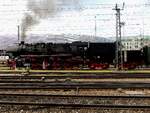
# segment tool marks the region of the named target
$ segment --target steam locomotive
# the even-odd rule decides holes
[[[16,63],[15,64],[17,68],[29,66],[32,69],[40,69],[57,70],[61,69],[65,70],[74,69],[107,69],[112,66],[113,68],[115,65],[115,58],[116,44],[115,42],[101,43],[80,42],[74,42],[70,43],[46,43],[26,44],[20,44],[20,45],[17,51],[12,52],[12,55]],[[138,51],[129,51],[126,56],[128,60],[124,62],[124,68],[128,69],[132,69],[137,67],[138,66],[145,64],[146,60],[145,59],[147,55],[146,53],[140,50]],[[145,51],[147,51],[146,48]]]

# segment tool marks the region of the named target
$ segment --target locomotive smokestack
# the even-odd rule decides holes
[[[23,41],[21,41],[21,45],[24,45],[26,43]]]

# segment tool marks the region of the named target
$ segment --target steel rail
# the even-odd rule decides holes
[[[68,78],[73,79],[104,79],[113,78],[117,79],[126,78],[150,78],[150,74],[123,74],[119,73],[121,74],[85,74],[79,75],[81,74],[77,75],[40,75],[40,76],[35,74],[34,76],[32,75],[25,75],[27,76],[23,75],[16,75],[18,76],[14,75],[7,75],[9,76],[5,75],[4,76],[2,75],[1,74],[0,79],[42,79],[40,78],[49,79],[64,79]]]
[[[125,88],[150,88],[150,83],[142,82],[144,83],[138,82],[72,82],[68,81],[70,82],[54,82],[44,83],[46,82],[41,83],[39,82],[35,83],[29,82],[31,83],[20,83],[22,82],[14,83],[0,83],[0,89],[6,89],[4,88],[9,89],[78,89],[76,88],[81,89],[101,89],[99,88],[108,89]]]
[[[73,70],[74,71],[68,70],[70,71],[66,70],[62,70],[54,71],[55,70],[49,71],[51,70],[45,71],[30,71],[29,73],[26,71],[21,72],[23,71],[12,71],[14,70],[10,71],[9,70],[7,71],[0,71],[0,74],[24,74],[22,73],[31,74],[149,74],[150,76],[150,71],[140,70],[138,72],[138,69],[136,73],[136,71],[132,72],[133,71],[129,72],[131,71],[127,72],[129,71],[111,71],[110,69],[110,72],[106,70],[105,72],[105,70],[103,71],[104,70],[100,71],[94,71],[86,70],[88,71],[80,70],[75,71]]]
[[[143,106],[129,105],[105,105],[91,104],[64,104],[50,103],[41,103],[27,102],[17,102],[3,101],[5,102],[1,101],[0,100],[0,105],[16,105],[14,106],[19,105],[19,106],[22,105],[37,106],[43,106],[56,107],[71,108],[97,108],[101,109],[99,108],[108,109],[150,109],[150,106]]]
[[[101,98],[108,99],[106,98],[113,99],[121,99],[119,98],[128,99],[150,99],[150,96],[144,96],[140,95],[132,96],[96,96],[92,95],[94,96],[88,95],[58,95],[44,94],[19,94],[21,93],[17,94],[18,93],[12,94],[0,93],[0,96],[14,96],[19,97],[17,96],[21,97],[25,97],[23,96],[29,97],[33,97],[31,96],[36,97],[53,97],[68,98]]]

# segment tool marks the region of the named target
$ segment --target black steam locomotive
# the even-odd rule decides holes
[[[86,69],[106,69],[110,67],[111,66],[115,66],[115,59],[116,43],[114,42],[104,43],[100,43],[80,42],[74,42],[72,43],[46,43],[26,44],[20,44],[20,45],[17,51],[13,52],[13,55],[15,59],[16,65],[16,67],[23,67],[28,66],[32,69]],[[128,69],[135,68],[138,66],[143,65],[146,61],[145,59],[147,55],[146,52],[140,50],[138,51],[129,51],[127,54],[127,61],[123,63],[125,64],[123,66]],[[145,51],[147,51],[146,48]]]

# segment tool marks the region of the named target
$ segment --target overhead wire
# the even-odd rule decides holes
[[[115,4],[92,4],[94,5],[90,4],[92,6],[84,6],[80,9],[84,10],[88,10],[87,9],[92,10],[99,9],[97,10],[102,9],[108,9],[108,10],[113,8]],[[10,9],[12,10],[0,10],[0,12],[6,12],[4,13],[9,12],[13,13],[24,12],[30,12],[30,10],[26,10],[12,9],[14,10]],[[76,7],[72,8],[72,7],[67,8],[67,4],[65,5],[64,3],[62,7],[61,4],[59,8],[56,9],[59,10],[70,11],[78,9],[79,8],[74,8]],[[149,4],[136,4],[138,5],[134,4],[136,5],[126,5],[125,9],[126,8],[130,8],[149,7]],[[109,19],[97,19],[97,21],[110,21],[111,19],[111,18]],[[103,13],[105,14],[98,14],[98,15],[103,16],[112,15],[113,17],[114,13],[112,14],[107,14]],[[0,6],[4,6],[8,7],[13,5],[9,4],[6,4],[4,5],[0,5]],[[0,20],[12,20],[9,18],[0,18]],[[90,19],[88,20],[87,21],[91,20],[89,21],[92,21],[95,19]],[[64,18],[68,18],[72,16],[67,16]],[[131,20],[133,21],[137,19],[137,18],[133,19]],[[143,15],[136,15],[140,17],[141,16]],[[123,14],[127,16],[129,14]],[[93,15],[89,15],[89,17],[91,16],[95,16]],[[48,10],[46,9],[40,9],[43,10]],[[131,19],[128,19],[129,22]],[[84,17],[88,17],[88,13],[87,16]],[[13,4],[14,6],[16,5],[14,4]],[[2,14],[0,14],[0,15],[4,15]],[[75,16],[74,18],[76,18]]]

